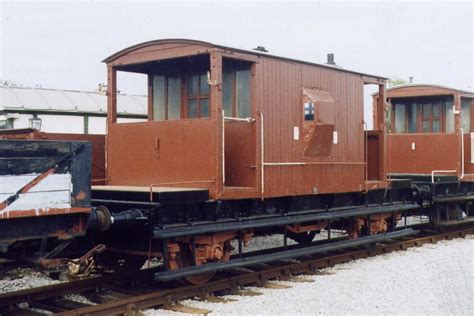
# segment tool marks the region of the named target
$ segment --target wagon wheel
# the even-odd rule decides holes
[[[192,285],[204,284],[211,280],[215,276],[215,271],[207,272],[183,278],[183,281]],[[191,249],[188,247],[182,247],[179,256],[178,262],[179,268],[183,268],[188,267],[193,265],[193,258]]]
[[[288,230],[287,235],[288,237],[293,240],[301,244],[308,244],[312,242],[317,232],[320,232],[318,231],[309,231],[300,233],[296,233],[289,231]]]
[[[193,265],[194,258],[193,257],[192,250],[189,244],[181,244],[179,253],[177,257],[178,268],[184,268],[189,267]],[[195,285],[205,284],[211,280],[215,275],[217,271],[209,271],[211,272],[206,272],[182,278],[182,281],[188,284]],[[225,253],[230,252],[231,248],[229,243],[226,242],[223,248]],[[211,262],[220,262],[224,260],[229,256],[224,255],[222,260],[214,261]],[[195,263],[199,265],[203,263]]]

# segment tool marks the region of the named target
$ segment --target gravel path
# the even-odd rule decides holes
[[[382,314],[459,315],[474,315],[474,236],[463,239],[458,239],[425,245],[421,247],[341,264],[324,270],[326,274],[310,277],[316,281],[312,283],[290,283],[293,287],[289,289],[274,290],[258,288],[264,295],[253,297],[228,296],[239,300],[228,304],[200,302],[186,299],[182,304],[212,310],[212,315],[260,315],[281,314],[285,315],[306,314]],[[159,310],[147,310],[146,315],[174,315],[183,314]]]

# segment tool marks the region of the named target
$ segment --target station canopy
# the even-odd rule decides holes
[[[13,87],[0,86],[0,110],[7,111],[32,111],[60,113],[73,112],[96,115],[105,115],[107,112],[107,95],[97,92],[88,92],[69,90],[61,90],[37,88]],[[135,95],[118,94],[117,98],[118,110],[118,114],[129,115],[142,115],[146,116],[147,110],[147,96]]]

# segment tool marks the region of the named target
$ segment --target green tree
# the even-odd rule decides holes
[[[388,87],[393,87],[404,84],[407,84],[407,82],[406,80],[395,77],[393,77],[388,80]]]
[[[18,85],[14,82],[10,80],[4,80],[0,79],[0,86],[9,87],[17,87]]]

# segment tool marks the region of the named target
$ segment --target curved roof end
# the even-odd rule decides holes
[[[209,42],[188,39],[178,38],[172,38],[168,39],[162,39],[149,41],[130,46],[117,52],[102,60],[102,62],[107,63],[111,62],[117,58],[135,50],[143,48],[149,46],[160,44],[172,43],[181,44],[192,44],[206,46],[211,47],[215,47],[216,45]]]
[[[474,92],[454,88],[442,85],[432,84],[418,84],[409,83],[405,84],[399,85],[393,87],[387,88],[386,92],[388,92],[401,89],[417,87],[424,88],[430,88],[441,89],[452,92],[459,93],[460,93],[465,96],[469,97],[474,98]],[[377,91],[376,93],[371,94],[374,96],[378,95]]]

